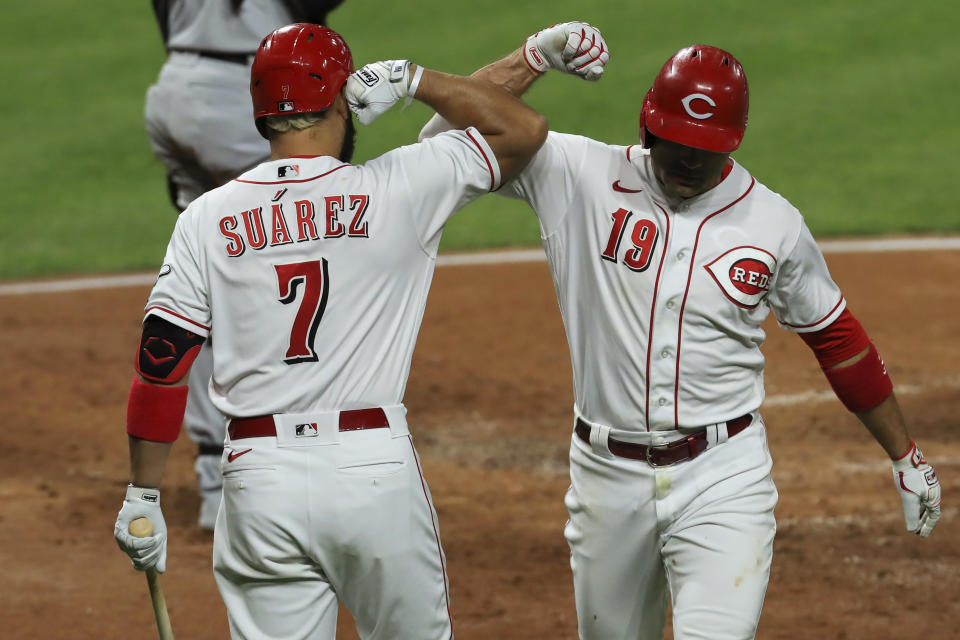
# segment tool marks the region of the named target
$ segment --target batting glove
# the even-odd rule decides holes
[[[578,76],[591,81],[599,80],[609,59],[609,50],[599,30],[585,22],[568,22],[549,27],[528,37],[524,47],[524,58],[528,65],[537,73],[543,73],[550,69],[557,70]]]
[[[142,571],[153,568],[159,573],[165,572],[167,541],[167,530],[160,506],[160,489],[143,488],[130,485],[127,489],[126,496],[117,518],[114,533],[118,545],[130,558],[135,569]],[[132,535],[129,531],[130,522],[141,517],[147,517],[153,524],[154,532],[152,536],[140,538]]]
[[[368,64],[351,74],[346,83],[345,96],[350,109],[355,113],[362,124],[368,125],[394,105],[398,100],[405,98],[408,105],[416,92],[422,67],[419,67],[412,82],[410,76],[410,60],[390,60]]]
[[[892,462],[894,481],[901,498],[907,530],[914,532],[923,537],[929,536],[941,515],[941,488],[935,470],[929,465],[915,442],[911,441],[911,446],[907,453]]]

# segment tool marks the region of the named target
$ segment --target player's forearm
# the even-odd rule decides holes
[[[475,127],[484,137],[497,157],[503,178],[507,180],[520,170],[545,141],[547,133],[547,123],[546,118],[506,91],[485,81],[472,77],[462,77],[425,69],[416,93],[416,98],[430,106],[456,129]]]
[[[471,77],[487,82],[503,89],[512,95],[519,98],[523,95],[540,75],[534,72],[524,61],[522,55],[522,50],[518,49],[506,57],[489,64],[473,73]],[[444,119],[440,114],[435,114],[422,129],[418,137],[420,141],[433,137],[438,134],[455,128],[452,123]]]
[[[486,137],[506,135],[521,136],[526,140],[539,138],[539,131],[547,129],[544,117],[501,88],[473,77],[463,77],[425,69],[415,97],[431,107],[458,129],[473,126]]]
[[[886,398],[875,406],[869,409],[855,412],[858,418],[892,459],[900,456],[909,449],[911,440],[898,403],[894,394],[891,390]],[[831,373],[863,363],[870,357],[871,348],[866,348],[855,355],[829,367],[825,367],[824,371],[830,380]],[[858,385],[866,382],[869,378],[858,379]]]
[[[908,433],[904,419],[895,395],[891,393],[886,399],[874,408],[855,414],[891,458],[897,458],[903,455],[911,446],[911,439]]]
[[[130,482],[137,487],[159,488],[170,450],[181,429],[186,401],[188,377],[181,377],[172,384],[164,385],[151,383],[138,376],[133,383],[127,409],[127,426],[130,460]],[[144,335],[150,334],[151,323]],[[192,356],[187,363],[186,371],[192,361]]]
[[[168,442],[153,442],[128,435],[130,458],[130,481],[134,486],[156,488],[160,486],[163,474],[172,444]]]
[[[522,50],[519,48],[507,56],[485,66],[473,73],[471,77],[483,80],[504,89],[514,96],[521,97],[541,74],[535,73],[524,60]]]

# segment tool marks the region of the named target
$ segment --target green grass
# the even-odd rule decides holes
[[[499,0],[483,3],[420,0],[392,13],[370,8],[374,3],[349,0],[331,16],[331,24],[349,39],[357,64],[378,59],[408,57],[431,68],[466,74],[515,48],[529,32],[555,22],[581,18],[601,27],[614,55],[602,82],[593,85],[557,73],[538,81],[526,99],[549,117],[553,130],[575,132],[613,143],[635,143],[638,105],[662,62],[682,45],[698,41],[727,48],[743,61],[751,85],[751,118],[744,144],[736,155],[759,179],[798,205],[816,235],[960,232],[954,151],[960,142],[960,89],[957,84],[953,27],[960,22],[960,8],[950,3],[904,3],[885,0],[863,3],[660,0],[584,4],[566,0],[548,4]],[[165,57],[148,4],[118,0],[77,5],[66,0],[37,0],[0,16],[0,69],[6,85],[0,93],[0,170],[4,199],[0,230],[0,278],[153,268],[160,262],[175,216],[167,198],[162,167],[152,157],[143,124],[143,97]],[[487,196],[466,208],[449,224],[441,248],[448,250],[539,244],[536,220],[525,204]],[[359,133],[358,161],[412,140],[430,112],[417,103],[404,112],[394,111]]]

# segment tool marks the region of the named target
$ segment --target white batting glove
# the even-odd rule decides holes
[[[415,79],[411,83],[409,60],[391,60],[377,62],[366,65],[349,76],[346,84],[345,95],[349,107],[355,113],[362,124],[368,125],[388,110],[400,99],[405,98],[408,105],[416,92],[422,67],[418,69]]]
[[[941,515],[941,487],[935,471],[927,462],[915,442],[911,441],[911,447],[905,455],[892,461],[894,481],[901,498],[907,530],[914,532],[923,537],[929,536]]]
[[[135,569],[142,571],[153,568],[159,573],[165,572],[167,544],[167,530],[160,506],[160,489],[143,488],[130,485],[127,489],[126,496],[117,518],[114,533],[118,545],[130,558]],[[133,536],[129,531],[130,522],[141,517],[147,517],[153,524],[154,532],[152,536],[140,538]]]
[[[543,73],[550,69],[557,70],[578,76],[591,81],[599,80],[609,59],[609,50],[599,30],[584,22],[567,22],[549,27],[528,37],[524,46],[524,58],[528,65],[537,73]]]

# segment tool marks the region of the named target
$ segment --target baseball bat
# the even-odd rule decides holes
[[[145,571],[160,640],[174,640],[173,634],[164,596],[157,572],[153,568]],[[153,524],[147,517],[141,517],[131,521],[128,529],[131,535],[139,538],[153,536]]]

